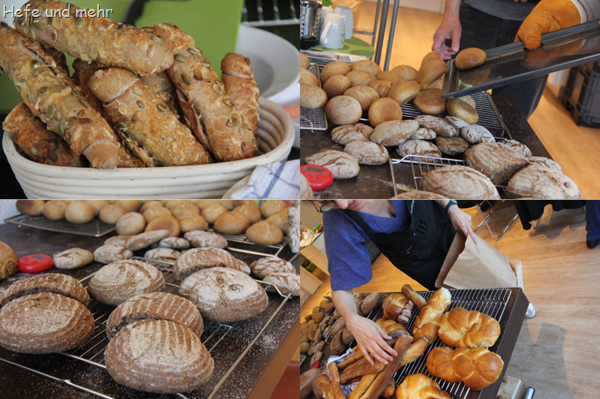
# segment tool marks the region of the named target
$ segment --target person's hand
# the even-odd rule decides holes
[[[396,356],[397,352],[384,341],[391,339],[381,328],[378,324],[357,314],[346,320],[346,323],[353,335],[366,360],[372,365],[374,364],[373,358],[381,363],[386,364],[393,359],[392,356]]]
[[[539,3],[531,12],[521,25],[516,35],[515,42],[522,41],[526,49],[531,50],[539,48],[541,44],[541,35],[547,33],[570,27],[581,23],[581,17],[577,6],[570,0],[541,0]]]
[[[471,237],[476,245],[477,243],[476,236],[472,230],[471,216],[462,211],[458,206],[451,206],[448,210],[449,215],[452,223],[455,229],[465,235],[465,237]]]
[[[439,53],[442,60],[447,60],[451,59],[453,55],[457,53],[460,47],[460,41],[462,30],[458,15],[449,15],[444,17],[440,25],[434,35],[434,42],[431,50],[437,51]],[[450,48],[445,45],[445,39],[452,39],[452,44]]]

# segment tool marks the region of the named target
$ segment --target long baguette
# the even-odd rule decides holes
[[[258,86],[255,81],[254,73],[252,69],[250,60],[241,54],[232,53],[228,53],[223,59],[221,63],[222,74],[221,79],[228,95],[244,119],[244,126],[251,129],[256,139],[258,140],[259,106],[259,100],[260,92]]]
[[[346,357],[344,361],[338,364],[338,368],[340,369],[344,369],[348,366],[363,358],[365,356],[364,355],[360,349],[356,349],[355,352],[347,356]]]
[[[379,373],[373,373],[364,375],[363,375],[359,383],[351,393],[349,394],[348,399],[359,399],[371,385]]]
[[[144,76],[140,76],[140,79],[154,91],[166,103],[173,114],[179,118],[179,110],[176,104],[176,89],[170,80],[165,70],[161,72]],[[191,124],[188,119],[184,119],[185,124],[191,129]]]
[[[345,399],[345,396],[341,388],[341,383],[337,365],[334,361],[328,364],[328,369],[330,373],[331,379],[331,399]]]
[[[365,358],[363,358],[349,366],[344,370],[340,376],[341,383],[344,384],[353,379],[362,375],[376,373],[382,370],[386,366],[378,361],[375,361],[372,366]]]
[[[190,130],[177,119],[170,111],[166,103],[149,87],[130,71],[122,68],[109,68],[96,72],[89,81],[90,89],[94,95],[104,103],[104,109],[115,126],[147,151],[149,155],[160,166],[176,166],[206,164],[210,162],[210,155],[195,138]]]
[[[167,72],[171,80],[178,89],[178,95],[180,106],[192,125],[194,132],[200,141],[213,155],[219,161],[230,161],[249,158],[258,155],[257,141],[252,132],[243,126],[243,118],[232,102],[218,78],[210,63],[195,46],[192,38],[172,24],[157,24],[152,27],[156,33],[160,33],[174,50],[176,60]]]
[[[0,23],[0,67],[8,73],[32,113],[46,124],[48,129],[55,132],[69,143],[72,150],[79,155],[83,154],[90,162],[93,167],[104,169],[119,167],[140,167],[144,165],[129,153],[114,134],[110,125],[89,104],[83,97],[80,89],[65,75],[60,70],[53,58],[47,55],[39,45],[24,37],[5,23]]]
[[[81,12],[86,10],[66,2],[38,0],[31,0],[21,8],[35,9],[40,11],[40,16],[36,18],[15,18],[14,24],[17,30],[24,35],[84,61],[94,61],[103,66],[118,66],[130,69],[143,75],[157,72],[167,69],[173,62],[173,53],[162,37],[153,34],[152,32],[119,23],[107,18],[82,16]],[[62,13],[68,13],[70,17],[61,17]],[[49,17],[46,15],[54,15],[58,13],[56,17]]]

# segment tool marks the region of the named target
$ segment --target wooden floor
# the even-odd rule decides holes
[[[566,175],[573,179],[582,191],[584,198],[595,199],[600,199],[600,180],[599,176],[600,161],[600,129],[588,128],[577,126],[551,90],[546,90],[538,107],[528,121],[551,155],[563,168]],[[400,7],[398,16],[389,68],[399,65],[410,65],[418,69],[422,59],[431,49],[433,42],[433,36],[442,19],[442,15],[433,12],[410,9]],[[376,3],[366,1],[363,5],[358,22],[359,27],[372,30]],[[370,43],[372,38],[365,36],[359,36]],[[387,19],[391,21],[392,7]],[[385,52],[381,58],[381,66],[385,58]],[[383,48],[388,48],[386,43]]]
[[[526,387],[532,386],[536,391],[535,398],[556,399],[587,398],[600,398],[600,290],[597,285],[600,280],[600,248],[589,250],[585,243],[585,214],[583,209],[553,212],[548,205],[538,229],[524,230],[518,219],[500,241],[496,242],[485,228],[479,229],[478,234],[504,254],[522,261],[525,293],[537,310],[537,316],[524,322],[506,374],[519,379],[524,383],[516,399],[523,399]],[[358,292],[384,292],[397,291],[407,282],[417,289],[423,289],[408,277],[396,269],[384,258],[380,257],[373,266],[373,273],[376,277],[368,284],[357,289]],[[498,205],[491,219],[493,232],[500,232],[516,213],[511,202],[507,201]],[[331,289],[327,279],[314,296],[308,299],[301,308],[301,319],[313,309]],[[474,207],[466,211],[472,214],[475,227],[480,219]]]

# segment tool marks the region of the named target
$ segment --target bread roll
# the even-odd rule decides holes
[[[281,229],[283,233],[287,236],[289,236],[290,229],[288,215],[288,208],[285,208],[279,212],[268,217],[266,220],[267,221],[274,224]]]
[[[376,90],[380,98],[387,97],[390,90],[393,85],[393,82],[386,80],[377,80],[367,85],[370,87]]]
[[[170,208],[171,213],[176,217],[183,213],[188,212],[194,213],[199,215],[200,214],[200,210],[197,206],[190,202],[184,202],[186,203],[181,203],[177,204]]]
[[[448,123],[458,130],[462,129],[462,128],[470,125],[466,122],[460,118],[459,118],[455,116],[446,116],[445,119]]]
[[[565,175],[559,172],[549,168],[537,165],[530,165],[515,174],[508,183],[506,190],[507,194],[513,199],[524,198],[549,199],[582,199],[582,194],[575,182]]]
[[[374,61],[368,60],[360,60],[351,64],[351,67],[352,71],[359,70],[367,72],[374,76],[377,76],[381,71],[381,69],[378,64],[377,65]]]
[[[402,383],[398,387],[396,393],[396,399],[408,399],[426,397],[430,399],[451,399],[451,396],[446,392],[441,390],[439,384],[426,375],[421,373],[407,375]]]
[[[228,244],[226,239],[220,235],[215,233],[199,230],[191,231],[184,234],[184,238],[194,247],[199,248],[209,247],[218,248],[226,248]]]
[[[133,255],[133,252],[125,247],[118,245],[106,244],[94,250],[94,260],[97,262],[107,264],[118,261],[130,259]]]
[[[410,138],[410,139],[417,140],[432,140],[436,138],[437,137],[437,133],[433,130],[428,128],[421,127],[417,129],[417,130]]]
[[[362,111],[367,111],[370,107],[376,100],[380,98],[376,90],[372,88],[367,86],[362,85],[352,87],[344,92],[343,95],[352,97],[356,99],[360,103]]]
[[[412,80],[417,80],[418,73],[413,67],[406,65],[400,65],[395,67],[391,70],[382,72],[376,76],[378,80],[386,80],[391,81],[395,83],[403,81]]]
[[[147,225],[144,231],[147,232],[158,230],[165,230],[169,231],[169,237],[178,237],[181,231],[181,227],[178,219],[171,215],[163,215],[155,218],[150,222]]]
[[[170,211],[166,208],[162,206],[155,206],[146,210],[143,214],[144,217],[147,223],[149,223],[154,219],[160,216],[167,215],[172,215],[171,211]]]
[[[459,137],[445,138],[447,137],[436,137],[436,144],[442,153],[453,156],[461,154],[465,152],[469,145],[463,138]]]
[[[428,90],[423,90],[415,97],[413,101],[413,105],[421,112],[425,114],[434,115],[438,115],[444,113],[446,109],[446,99],[441,98],[441,90],[437,89],[426,89]]]
[[[387,163],[389,159],[389,155],[387,149],[382,145],[377,144],[373,142],[364,142],[357,141],[348,143],[345,147],[344,151],[354,156],[358,160],[359,164],[374,165],[381,165]]]
[[[134,235],[139,233],[143,231],[146,225],[146,221],[144,217],[140,214],[135,212],[129,212],[121,216],[117,221],[116,226],[116,230],[117,234],[122,235]]]
[[[109,204],[107,200],[84,200],[85,203],[89,205],[94,209],[95,215],[96,216],[99,214],[100,210]]]
[[[122,216],[128,212],[127,209],[120,205],[116,204],[110,204],[105,207],[100,211],[99,216],[100,220],[106,223],[111,224],[116,224],[117,220]]]
[[[250,226],[246,231],[246,237],[251,241],[257,244],[262,245],[274,245],[280,243],[283,238],[283,233],[281,229],[273,223],[266,221],[260,221]]]
[[[127,210],[129,212],[136,212],[140,211],[141,214],[140,208],[142,207],[142,203],[138,200],[118,200],[113,204],[121,206]],[[145,205],[148,203],[155,202],[153,201],[149,201],[144,204]]]
[[[456,57],[455,62],[455,66],[460,70],[465,70],[474,68],[483,64],[487,59],[487,53],[479,48],[468,48],[459,52]]]
[[[159,242],[159,247],[175,249],[176,250],[184,250],[190,248],[190,243],[187,239],[178,237],[167,237]],[[189,232],[185,234],[190,234],[194,232]],[[203,233],[203,231],[198,231],[199,233]]]
[[[162,206],[161,201],[151,200],[144,203],[139,210],[139,213],[142,214],[149,208],[151,207],[158,206]],[[136,212],[131,210],[128,212]]]
[[[331,134],[332,140],[339,144],[345,145],[353,141],[368,141],[370,136],[374,130],[373,128],[364,124],[359,123],[352,125],[345,125],[339,126],[333,129]]]
[[[484,137],[490,137],[491,135],[492,140],[490,141],[494,141],[492,134],[484,127],[480,125],[472,124],[474,125],[469,125],[464,127],[460,129],[460,134],[467,142],[472,143],[479,143],[484,141]]]
[[[118,235],[109,238],[105,240],[104,245],[111,245],[120,246],[125,248],[128,240],[132,237],[130,236],[124,236]]]
[[[55,253],[53,256],[53,262],[54,266],[60,269],[75,269],[80,268],[89,264],[94,261],[94,257],[93,253],[87,250],[80,248],[70,248],[70,249],[60,252]]]
[[[325,106],[325,111],[328,118],[331,122],[337,125],[343,125],[354,124],[358,122],[362,115],[362,108],[359,102],[355,99],[353,97],[342,95],[329,100]]]
[[[458,130],[451,125],[445,120],[441,118],[429,115],[419,115],[414,118],[419,124],[420,128],[427,128],[432,130],[436,132],[436,134],[442,137],[457,137],[459,134]]]
[[[241,205],[233,209],[233,212],[237,212],[247,217],[251,224],[258,222],[261,218],[261,212],[259,208],[256,204],[247,204]]]
[[[332,98],[336,96],[343,95],[345,91],[347,91],[351,86],[351,82],[346,76],[342,75],[334,75],[323,85],[323,89],[326,93],[328,98]]]
[[[16,206],[17,210],[22,214],[26,215],[35,216],[42,215],[45,202],[44,200],[16,200]]]
[[[411,155],[416,156],[421,156],[435,158],[441,158],[441,153],[437,146],[427,141],[423,140],[411,140],[406,141],[398,146],[396,150],[399,155],[403,157]]]
[[[414,134],[419,127],[419,123],[414,120],[397,120],[395,121],[390,121],[382,123],[376,127],[372,135],[370,137],[370,141],[387,146],[394,146],[402,144]]]
[[[328,99],[327,94],[324,90],[319,87],[301,84],[300,91],[300,101],[301,107],[309,109],[314,109],[322,107],[326,104]]]
[[[340,179],[347,179],[352,178],[358,175],[360,168],[358,161],[352,156],[344,152],[333,150],[323,150],[305,158],[306,164],[320,165],[330,170],[335,178]]]
[[[46,202],[43,208],[43,214],[47,219],[56,221],[64,219],[66,210],[69,205],[69,201],[59,200],[53,200]]]
[[[377,80],[377,78],[371,74],[365,71],[361,70],[354,70],[345,75],[350,81],[352,87],[359,86],[367,86],[371,83]]]
[[[80,201],[74,201],[68,205],[65,211],[65,217],[69,222],[74,223],[80,224],[87,223],[93,220],[95,216],[95,212],[93,207],[84,202]]]
[[[136,251],[150,246],[156,243],[169,236],[169,230],[155,230],[138,234],[129,238],[126,244],[126,248],[132,251]]]
[[[375,127],[382,123],[389,121],[402,119],[402,111],[400,105],[391,98],[380,98],[371,104],[368,114],[369,118],[369,122],[371,126]]]
[[[301,68],[300,71],[300,83],[306,85],[310,85],[318,87],[320,87],[320,83],[318,78],[311,72],[306,69]]]
[[[13,274],[17,272],[18,259],[14,251],[11,247],[4,243],[0,241],[0,281],[8,277]]]
[[[439,52],[435,51],[432,51],[427,54],[426,54],[421,63],[421,67],[427,62],[431,60],[437,60],[441,59],[440,56]]]
[[[259,209],[263,217],[267,218],[286,209],[289,206],[282,200],[265,200],[261,205]]]
[[[246,274],[250,274],[250,267],[244,262],[236,258],[223,249],[210,247],[202,247],[198,248],[194,248],[181,254],[177,259],[173,268],[173,275],[177,281],[182,281],[192,274],[202,269],[214,267],[224,267],[234,269]]]
[[[470,124],[475,124],[478,120],[478,115],[475,109],[465,102],[459,99],[449,98],[446,103],[447,112],[450,116],[454,116],[459,118]]]
[[[394,84],[390,91],[388,96],[398,103],[399,105],[403,105],[407,103],[413,99],[420,92],[421,88],[420,84],[415,81],[405,81]]]
[[[186,212],[179,214],[177,218],[180,228],[180,232],[184,233],[196,230],[203,230],[207,229],[208,225],[206,221],[199,214],[192,212]]]
[[[146,259],[155,260],[170,263],[174,263],[181,253],[179,251],[169,248],[163,248],[159,247],[157,248],[151,249],[146,252],[143,257]]]
[[[222,233],[229,234],[239,234],[244,233],[249,226],[250,226],[250,222],[247,217],[239,213],[233,212],[228,211],[218,217],[214,223],[214,228]]]
[[[429,89],[429,86],[443,76],[446,71],[446,63],[440,59],[431,59],[423,64],[419,70],[417,77],[417,81],[421,86],[423,90]]]
[[[424,172],[421,184],[421,189],[441,195],[446,198],[465,199],[500,199],[499,193],[489,178],[472,168],[464,166],[448,166],[436,168],[428,172]]]
[[[510,179],[514,174],[528,165],[526,159],[514,149],[495,143],[482,143],[473,147],[466,155],[467,164],[490,178],[495,185],[506,185]]]
[[[300,67],[308,70],[310,67],[310,61],[307,56],[302,53],[300,53]]]
[[[320,73],[321,81],[324,83],[331,77],[335,75],[345,75],[351,71],[351,67],[346,62],[340,61],[334,61],[324,66]]]

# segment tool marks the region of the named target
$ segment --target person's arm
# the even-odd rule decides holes
[[[446,2],[443,20],[434,35],[434,41],[432,49],[440,54],[440,58],[443,60],[451,59],[453,55],[457,53],[460,47],[460,39],[462,31],[461,25],[459,19],[459,15],[461,0],[447,0]],[[451,39],[452,43],[451,48],[447,47],[444,43],[446,39]]]
[[[451,205],[447,211],[450,218],[452,224],[456,230],[462,233],[466,237],[470,236],[473,240],[476,245],[477,243],[476,236],[472,230],[472,224],[471,217],[460,209],[457,205]],[[444,210],[448,204],[450,200],[435,200],[438,205]]]
[[[397,356],[397,352],[384,341],[392,338],[386,335],[378,324],[368,319],[357,314],[356,307],[353,294],[351,290],[332,291],[332,298],[337,310],[343,317],[347,327],[352,333],[365,358],[370,364],[374,364],[373,359],[385,364],[392,360],[392,356]]]

